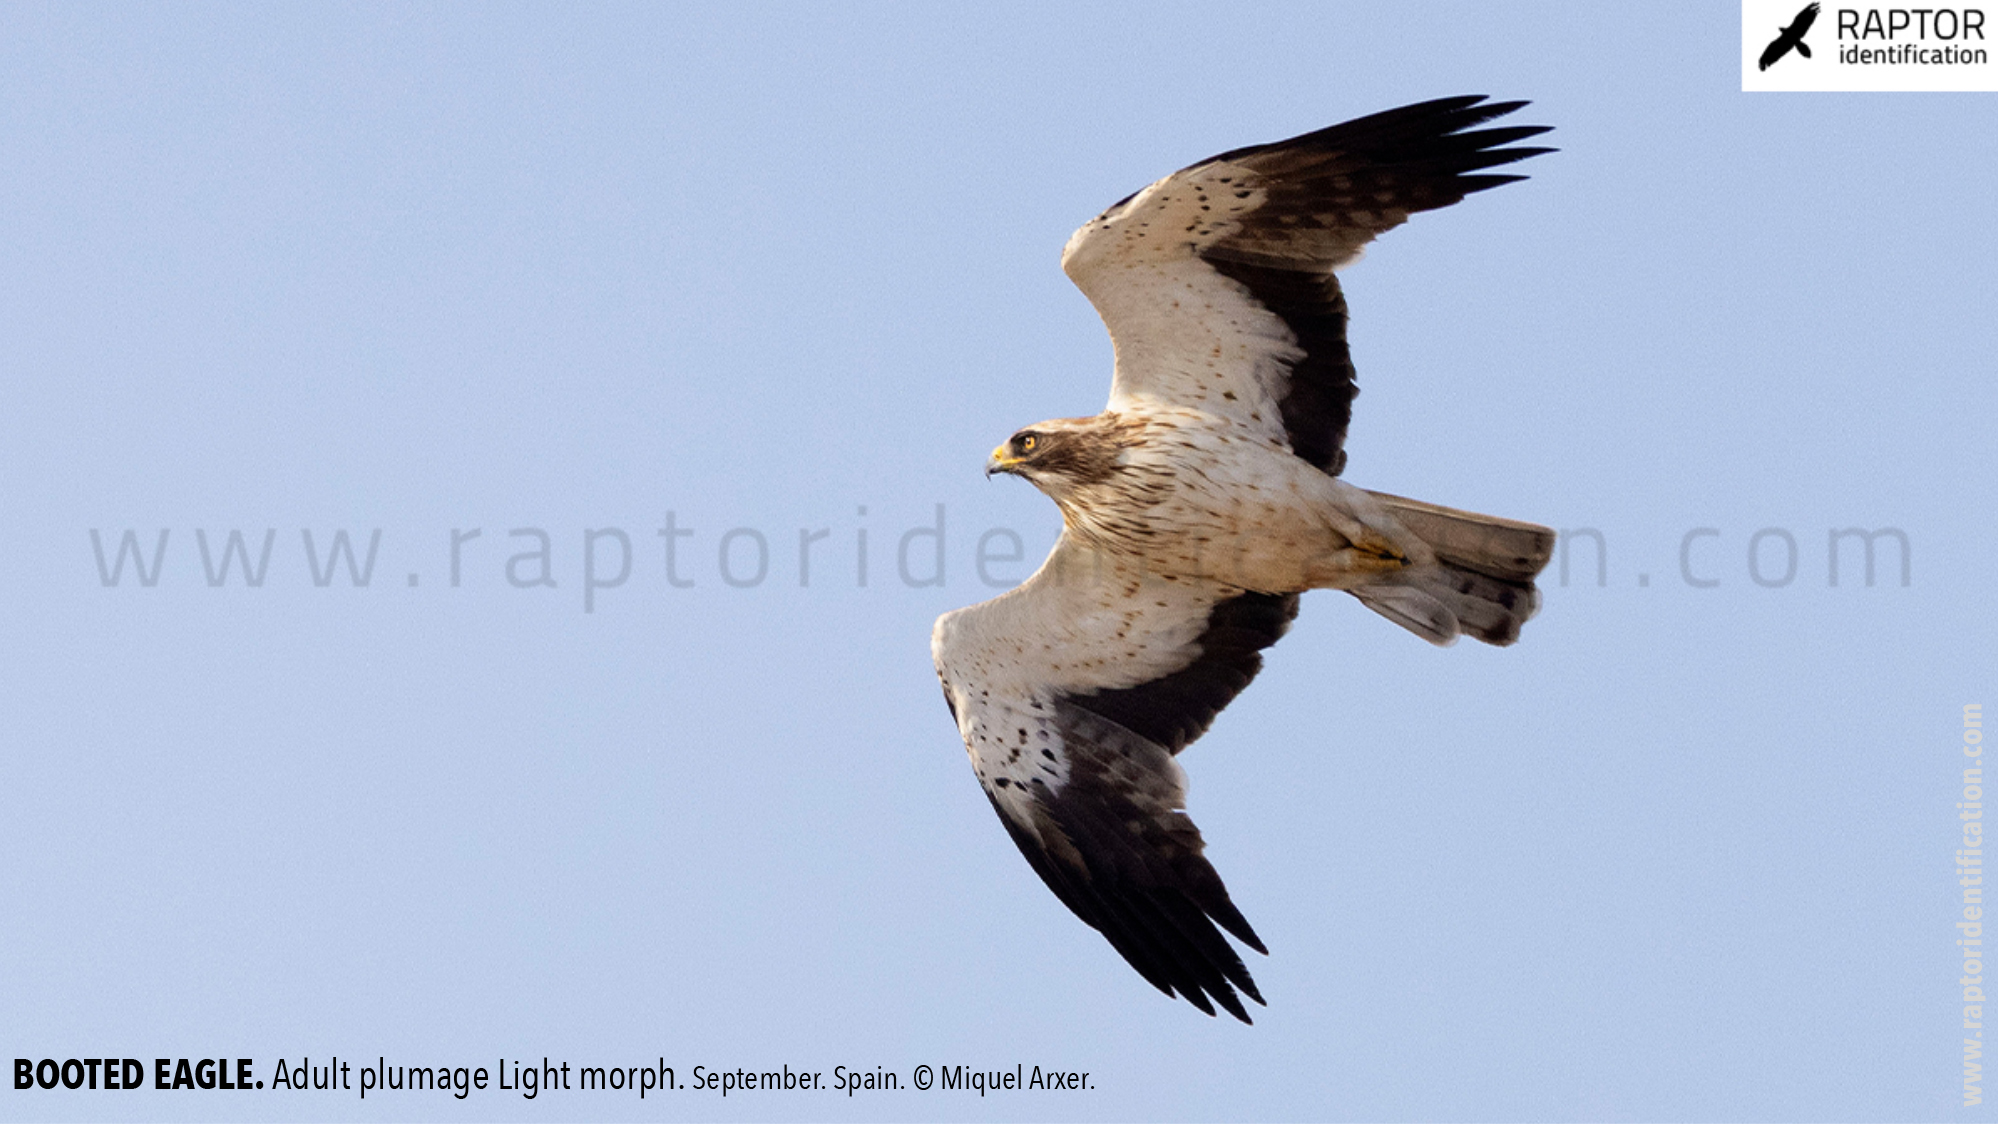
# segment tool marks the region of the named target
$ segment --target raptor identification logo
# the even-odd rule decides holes
[[[1998,18],[1998,4],[1971,3],[1947,7],[1899,7],[1828,0],[1742,0],[1742,88],[1744,92],[1815,91],[1998,91]]]

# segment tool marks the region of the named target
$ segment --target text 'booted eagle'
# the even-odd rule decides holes
[[[1481,172],[1551,150],[1516,145],[1545,127],[1473,128],[1525,105],[1467,96],[1410,105],[1276,143],[1229,151],[1164,178],[1107,210],[1070,238],[1061,264],[1104,319],[1116,351],[1110,402],[1097,417],[1052,420],[1021,430],[993,452],[986,471],[1021,475],[1059,504],[1065,528],[1043,567],[1008,594],[940,617],[932,637],[935,665],[979,780],[1017,846],[1056,895],[1162,992],[1250,1021],[1236,991],[1263,1002],[1250,974],[1216,925],[1259,952],[1267,951],[1224,887],[1184,806],[1185,778],[1175,759],[1261,669],[1260,652],[1285,634],[1307,589],[1343,589],[1397,624],[1439,645],[1466,633],[1489,644],[1511,644],[1539,604],[1533,580],[1551,556],[1552,530],[1364,490],[1339,479],[1355,382],[1346,340],[1347,307],[1334,272],[1411,215],[1523,177]]]

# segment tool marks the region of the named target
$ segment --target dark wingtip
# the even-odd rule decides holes
[[[1209,898],[1202,901],[1201,906],[1212,920],[1245,945],[1266,956],[1269,952],[1249,923],[1223,889],[1218,899]]]
[[[1488,120],[1514,112],[1531,104],[1530,100],[1520,99],[1492,102],[1487,100],[1489,95],[1465,96],[1465,108],[1476,107],[1476,112],[1480,115],[1480,120]]]
[[[1525,180],[1530,178],[1523,174],[1494,174],[1465,176],[1460,178],[1459,185],[1464,194],[1468,195],[1502,186],[1506,184]]]
[[[1531,104],[1531,100],[1521,99],[1494,102],[1488,100],[1489,95],[1461,95],[1414,104],[1388,113],[1397,114],[1405,113],[1411,117],[1436,115],[1456,117],[1451,131],[1460,131],[1513,113]]]
[[[1484,147],[1495,147],[1516,142],[1553,131],[1553,126],[1533,125],[1518,125],[1480,130],[1477,135],[1484,143]]]
[[[1208,1016],[1214,1017],[1217,1012],[1205,993],[1197,987],[1186,987],[1179,989],[1181,996]]]
[[[1215,994],[1214,999],[1235,1018],[1245,1023],[1251,1022],[1245,1008],[1234,994],[1225,989]]]
[[[1233,991],[1229,991],[1225,989],[1216,993],[1215,998],[1233,1018],[1246,1025],[1253,1026],[1255,1022]],[[1260,997],[1250,994],[1258,1005],[1267,1006]]]

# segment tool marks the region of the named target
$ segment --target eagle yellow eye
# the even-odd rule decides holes
[[[1038,439],[1036,435],[1027,435],[1020,440],[1020,448],[1023,453],[1031,453],[1037,447]]]

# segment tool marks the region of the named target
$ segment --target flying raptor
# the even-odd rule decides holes
[[[1759,59],[1758,69],[1765,71],[1794,48],[1801,56],[1808,59],[1812,57],[1810,49],[1804,41],[1805,36],[1819,14],[1820,4],[1813,1],[1800,11],[1789,26],[1779,29],[1779,35],[1767,45]]]
[[[1411,215],[1523,177],[1485,171],[1552,150],[1518,145],[1545,127],[1477,127],[1525,105],[1467,96],[1409,105],[1279,142],[1233,150],[1174,173],[1112,206],[1072,236],[1062,266],[1102,316],[1114,343],[1115,367],[1108,407],[1095,417],[1052,420],[1021,429],[991,454],[986,472],[1022,476],[1058,503],[1065,526],[1046,563],[1017,589],[938,619],[933,636],[934,663],[979,781],[1015,843],[1051,890],[1161,992],[1250,1021],[1238,994],[1263,1003],[1252,977],[1220,929],[1259,952],[1267,951],[1203,854],[1204,840],[1184,811],[1185,777],[1175,758],[1259,672],[1262,652],[1288,630],[1305,589],[1343,589],[1389,620],[1439,645],[1466,633],[1489,644],[1511,644],[1539,604],[1533,580],[1551,555],[1552,530],[1365,490],[1340,479],[1355,379],[1346,341],[1347,306],[1334,271],[1357,259],[1366,243]]]

